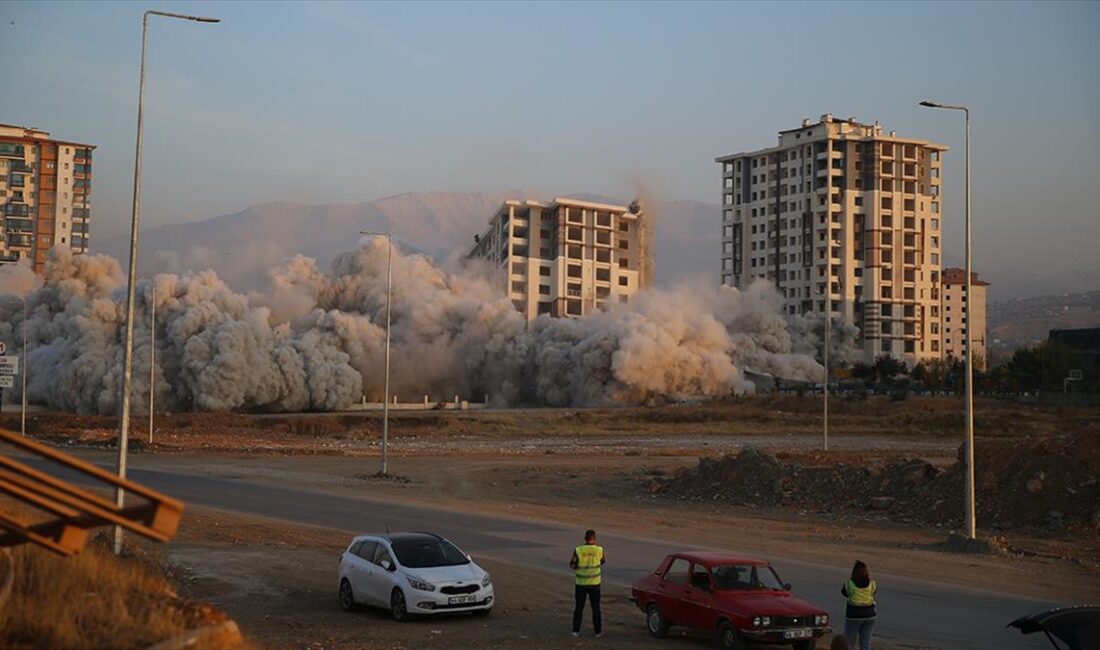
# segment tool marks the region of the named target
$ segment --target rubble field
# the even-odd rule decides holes
[[[865,463],[835,462],[835,456],[822,453],[794,454],[781,452],[774,455],[748,446],[736,454],[700,458],[698,464],[651,480],[648,488],[653,495],[692,500],[725,502],[742,506],[780,507],[821,512],[878,511],[899,521],[957,527],[963,507],[964,479],[963,450],[960,445],[957,460],[943,467],[919,458],[884,458]],[[978,438],[975,443],[976,495],[978,526],[995,530],[1028,529],[1062,533],[1100,533],[1100,437],[1083,433],[1041,437],[1007,438]]]

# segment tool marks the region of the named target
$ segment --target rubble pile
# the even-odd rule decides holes
[[[822,464],[822,457],[777,457],[748,446],[739,453],[699,460],[697,467],[680,469],[674,475],[654,479],[649,488],[652,493],[686,500],[715,501],[746,506],[778,506],[823,512],[856,512],[877,511],[891,519],[937,525],[958,525],[962,518],[964,470],[961,447],[956,462],[944,470],[922,459],[893,459],[864,466],[840,462]],[[1001,530],[1028,528],[1062,531],[1100,531],[1100,439],[1093,435],[1072,434],[1052,437],[980,439],[976,445],[976,483],[979,526]]]

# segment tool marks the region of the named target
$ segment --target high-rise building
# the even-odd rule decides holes
[[[485,260],[490,264],[492,277],[507,291],[515,306],[530,321],[542,314],[554,316],[580,316],[626,302],[638,289],[649,285],[651,281],[649,235],[645,217],[637,203],[629,207],[556,197],[549,205],[536,201],[507,200],[490,219],[488,229],[477,237],[467,258]]]
[[[971,328],[971,351],[976,356],[975,369],[984,370],[987,362],[987,334],[986,301],[988,282],[979,279],[977,273],[971,272],[971,296],[967,297],[965,290],[966,270],[959,268],[945,268],[942,273],[939,284],[940,292],[941,335],[943,356],[965,359],[964,337],[967,325]]]
[[[924,140],[901,137],[878,126],[825,115],[816,123],[804,119],[801,127],[779,132],[777,146],[716,158],[722,169],[722,283],[743,288],[756,279],[772,280],[784,298],[785,312],[825,314],[827,300],[833,317],[858,325],[866,359],[885,353],[912,364],[941,355],[933,324],[939,322],[940,301],[934,279],[941,266],[942,222],[942,156],[948,147]]]
[[[0,124],[0,212],[3,218],[0,224],[0,264],[28,258],[37,273],[44,267],[46,252],[55,245],[69,246],[76,254],[88,251],[92,152],[96,146],[49,138],[49,133],[31,128]]]

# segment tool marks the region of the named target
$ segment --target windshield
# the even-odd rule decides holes
[[[456,547],[446,540],[424,540],[422,541],[408,541],[393,543],[393,550],[399,563],[404,567],[413,568],[422,568],[463,565],[467,564],[471,561]]]
[[[712,574],[717,590],[741,590],[782,589],[783,585],[778,576],[771,567],[765,566],[741,565],[723,565],[712,567]]]

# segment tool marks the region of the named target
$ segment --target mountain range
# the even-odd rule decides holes
[[[156,271],[178,272],[211,268],[239,291],[265,288],[268,270],[290,255],[301,254],[315,258],[324,269],[336,254],[354,247],[362,230],[389,231],[405,250],[416,250],[444,262],[466,252],[503,200],[528,198],[549,201],[554,196],[545,192],[520,190],[488,193],[431,192],[405,193],[363,203],[309,205],[294,203],[262,203],[234,213],[205,220],[151,228],[141,234],[139,270],[143,275]],[[696,201],[649,202],[647,211],[655,221],[655,281],[662,285],[687,277],[703,276],[713,283],[718,281],[720,238],[720,206]],[[1049,294],[1070,293],[1100,289],[1100,267],[1069,272],[1048,273],[1014,268],[978,268],[981,278],[990,282],[989,301],[1008,300]],[[128,253],[128,237],[116,237],[93,243],[94,250],[124,260]],[[573,193],[568,197],[626,205],[630,199]],[[961,260],[946,258],[947,265],[961,266]]]
[[[553,196],[542,192],[518,191],[486,193],[431,192],[401,194],[363,203],[310,205],[291,203],[263,203],[235,213],[198,221],[151,228],[141,234],[138,273],[175,272],[212,268],[238,292],[266,287],[268,270],[290,255],[300,254],[317,259],[320,268],[326,268],[335,255],[353,248],[364,230],[392,233],[399,246],[444,261],[465,253],[473,243],[473,235],[483,233],[490,217],[505,199],[551,200]],[[720,250],[719,206],[693,201],[657,202],[645,208],[655,221],[655,271],[657,283],[667,283],[680,278],[703,275],[717,282]],[[94,250],[124,260],[128,254],[129,237],[114,237],[94,246]],[[623,199],[591,195],[569,195],[574,198],[626,205]]]

